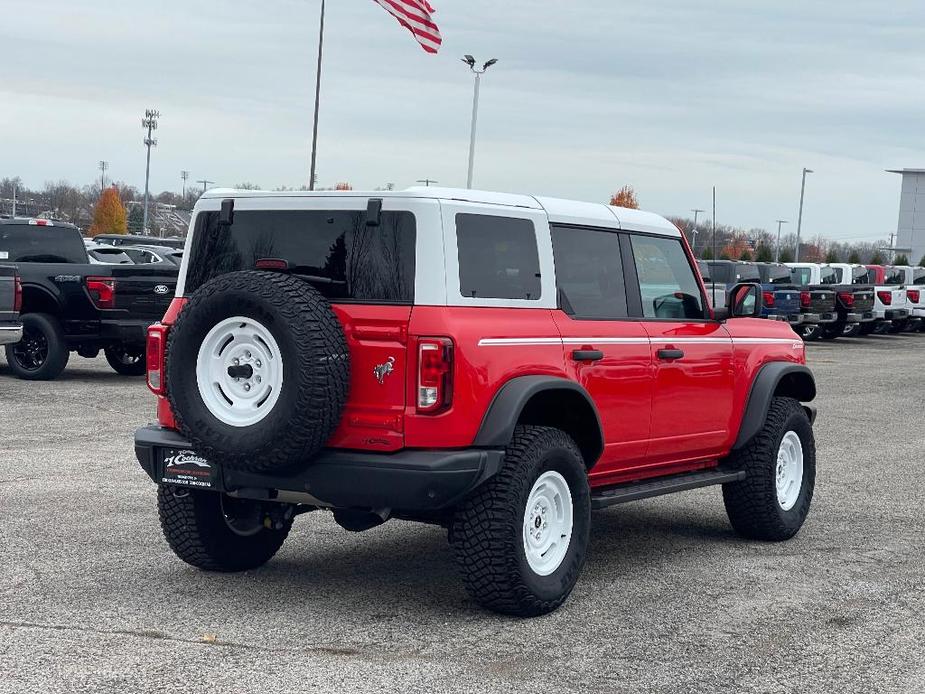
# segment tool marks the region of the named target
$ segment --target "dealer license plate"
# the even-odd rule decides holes
[[[209,462],[191,450],[173,449],[160,449],[160,478],[162,483],[180,486],[203,488],[211,488],[215,486],[217,471]]]

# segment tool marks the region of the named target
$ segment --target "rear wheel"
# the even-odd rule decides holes
[[[835,323],[822,326],[822,338],[826,340],[833,340],[844,335],[846,326],[846,324],[842,322]]]
[[[291,528],[294,507],[276,504],[274,508],[260,502],[233,498],[223,494],[161,485],[158,490],[158,511],[163,534],[169,545],[178,558],[199,569],[220,572],[236,572],[260,567],[272,558],[283,544]]]
[[[469,594],[483,606],[494,611],[524,617],[550,613],[565,601],[576,583],[586,558],[590,527],[590,494],[586,469],[580,452],[571,437],[560,430],[546,427],[518,427],[498,475],[481,487],[456,510],[451,529],[451,540],[457,564]]]
[[[869,335],[874,334],[877,330],[879,323],[878,321],[870,321],[861,324],[860,331],[860,335]]]
[[[144,347],[131,348],[122,345],[114,347],[109,347],[105,349],[105,354],[107,361],[114,370],[121,375],[130,376],[139,376],[144,375],[146,370],[145,351]]]
[[[801,404],[793,398],[776,397],[772,400],[763,429],[746,447],[730,456],[728,463],[730,467],[743,469],[746,473],[745,480],[723,485],[723,498],[732,527],[743,537],[756,540],[779,541],[790,539],[799,531],[808,515],[814,491],[816,466],[815,457],[815,443],[811,424]]]
[[[894,320],[890,328],[889,327],[889,332],[893,334],[897,334],[903,332],[907,329],[909,323],[908,319],[903,319],[901,320]]]
[[[856,337],[862,333],[862,323],[852,323],[844,326],[843,333],[843,337]]]
[[[53,316],[40,313],[28,313],[21,316],[23,327],[23,336],[20,342],[5,346],[6,357],[10,368],[17,377],[27,380],[53,380],[64,370],[69,358],[69,351],[65,342],[60,322]]]

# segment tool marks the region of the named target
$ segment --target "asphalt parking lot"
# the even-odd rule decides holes
[[[348,534],[323,512],[301,516],[281,553],[263,569],[240,575],[208,575],[175,560],[159,533],[153,486],[133,460],[132,431],[153,418],[153,400],[140,379],[117,377],[102,360],[74,359],[59,381],[32,384],[13,379],[0,359],[0,692],[256,692],[334,691],[345,692],[541,691],[598,692],[920,692],[925,690],[925,496],[923,411],[925,334],[863,338],[809,346],[809,359],[818,380],[818,476],[814,508],[803,532],[788,544],[766,545],[739,540],[727,524],[718,488],[617,507],[595,515],[590,561],[572,598],[557,614],[525,622],[485,613],[469,600],[455,573],[443,530],[395,521],[361,535]]]

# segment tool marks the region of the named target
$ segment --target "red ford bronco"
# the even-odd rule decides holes
[[[161,528],[178,558],[209,571],[242,571],[263,565],[278,551],[298,514],[326,508],[346,530],[364,531],[393,518],[444,525],[469,594],[486,608],[523,617],[548,613],[561,605],[574,587],[587,556],[592,509],[718,484],[733,528],[748,539],[782,541],[796,535],[808,514],[815,481],[814,378],[805,364],[804,344],[786,323],[761,320],[761,286],[746,283],[730,290],[728,306],[710,308],[688,244],[675,226],[653,214],[601,205],[519,195],[425,188],[372,194],[209,191],[195,209],[175,298],[162,322],[150,328],[147,349],[147,379],[157,398],[158,423],[136,431],[136,455],[157,486]]]

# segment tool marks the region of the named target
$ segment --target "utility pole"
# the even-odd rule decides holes
[[[789,223],[787,220],[779,220],[776,220],[778,224],[777,244],[775,262],[780,262],[780,256],[781,234],[781,230],[782,224]]]
[[[202,184],[203,190],[203,194],[207,191],[208,187],[209,184],[213,184],[216,182],[205,179],[201,179],[197,181],[198,183]]]
[[[318,126],[320,103],[320,93],[322,74],[325,10],[325,0],[321,0],[320,22],[317,65],[313,128],[309,190],[315,191]]]
[[[712,207],[713,211],[712,216],[712,251],[713,259],[716,260],[717,258],[716,245],[716,188],[717,187],[713,186],[713,198],[712,196],[713,203]]]
[[[105,173],[109,166],[109,162],[101,160],[99,163],[99,169],[101,172],[101,196],[105,187]]]
[[[183,182],[182,185],[182,196],[185,201],[186,195],[186,183],[190,176],[190,172],[186,170],[181,170],[181,178]]]
[[[150,175],[150,170],[151,148],[157,146],[157,139],[153,137],[153,131],[157,129],[160,113],[154,109],[147,109],[142,123],[143,127],[148,131],[144,141],[147,151],[145,182],[145,188],[143,210],[143,233],[147,234],[148,228],[149,187]]]
[[[696,256],[696,238],[698,233],[697,226],[698,215],[705,211],[702,209],[693,209],[691,210],[694,214],[694,218],[692,232],[692,248],[695,252]]]
[[[420,183],[422,183],[426,186],[424,187],[428,187],[432,184],[436,184],[440,182],[432,179],[426,178],[424,179],[420,179],[415,182]]]
[[[795,257],[795,262],[799,262],[800,256],[801,235],[802,221],[807,173],[808,174],[814,171],[804,167],[802,175],[802,181],[800,203],[797,233],[797,239]]]
[[[17,185],[14,179],[12,186],[12,218],[15,219],[16,217],[17,195]]]
[[[473,182],[475,147],[481,76],[492,66],[498,62],[497,58],[487,61],[480,69],[476,67],[476,61],[474,57],[468,54],[461,60],[469,66],[471,72],[475,74],[475,80],[471,126],[468,170],[467,183],[467,188],[471,189]]]

